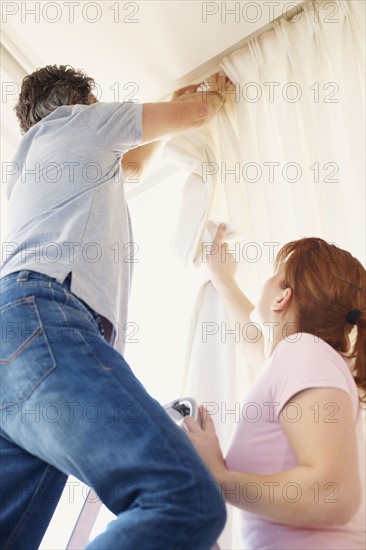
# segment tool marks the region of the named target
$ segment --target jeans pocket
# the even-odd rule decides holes
[[[0,308],[1,338],[0,366],[1,370],[0,399],[0,409],[26,400],[41,382],[56,366],[56,362],[43,327],[34,296],[29,296],[9,303]]]

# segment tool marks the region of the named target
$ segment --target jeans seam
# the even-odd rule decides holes
[[[11,361],[15,359],[32,343],[34,339],[43,333],[42,326],[38,326],[28,338],[7,358],[3,359],[0,358],[0,364],[2,365],[6,365],[10,363]]]
[[[10,301],[0,307],[0,312],[4,312],[7,309],[14,306],[28,302],[34,303],[34,296],[25,296],[27,297],[18,298],[20,299]]]
[[[110,371],[111,369],[112,368],[104,364],[94,352],[93,349],[84,337],[84,336],[80,330],[78,329],[76,329],[77,331],[80,335],[86,347],[89,352],[97,362],[103,369],[105,371]],[[103,341],[108,345],[105,341],[104,339]]]
[[[13,288],[18,288],[19,283],[15,283],[17,282],[15,280],[14,284],[0,284],[0,296],[11,290],[15,289]]]
[[[14,282],[15,284],[14,286],[20,287],[25,286],[38,286],[50,288],[50,285],[55,284],[59,284],[55,282],[57,281],[51,282],[47,282],[42,279],[36,280],[17,281],[15,278]],[[6,283],[2,285],[2,286],[6,287]]]
[[[63,289],[64,292],[66,297],[66,303],[72,306],[72,300],[76,300],[79,305],[82,306],[83,311],[87,314],[90,320],[90,321],[95,322],[95,319],[89,310],[86,306],[78,297],[68,290],[67,289]]]
[[[110,345],[112,345],[104,338],[104,332],[103,325],[100,318],[100,314],[96,313],[96,317],[92,314],[88,307],[84,302],[71,292],[67,289],[63,289],[66,297],[66,304],[73,307],[72,303],[74,299],[82,307],[82,311],[86,313],[89,319],[93,324],[97,323],[98,327],[98,331],[104,341]],[[112,327],[113,329],[113,324]]]
[[[62,308],[59,304],[58,302],[54,301],[54,304],[60,313],[64,320],[64,322],[66,326],[66,328],[70,328],[70,326],[67,317],[64,312]]]
[[[110,370],[110,368],[103,363],[102,363],[98,357],[94,352],[92,348],[84,337],[82,331],[76,328],[74,330],[79,333],[84,343],[84,344],[89,352],[98,363],[105,371]],[[55,304],[58,309],[65,320],[66,323],[68,328],[70,327],[68,320],[63,310],[57,302],[55,302]],[[85,309],[88,314],[88,315],[90,322],[95,323],[96,321],[84,306],[83,305],[83,309]],[[105,342],[104,338],[103,341]]]
[[[68,328],[70,328],[70,326],[67,317],[62,309],[59,304],[55,301],[55,304],[57,308],[60,312]],[[96,320],[82,303],[83,308],[82,312],[87,314],[90,322],[94,324]],[[71,307],[73,307],[71,301],[67,295],[68,292],[64,290],[66,301],[65,303]],[[76,298],[70,292],[69,294],[74,298]]]
[[[33,307],[38,320],[38,326],[36,330],[27,341],[27,346],[36,334],[42,336],[47,347],[48,355],[50,362],[50,366],[46,372],[33,385],[29,390],[27,394],[19,397],[14,403],[22,403],[26,401],[49,374],[55,369],[57,365],[55,357],[51,347],[41,318],[39,312],[36,302],[36,296],[28,296],[24,299],[23,297],[20,301],[29,301]],[[0,404],[0,410],[3,410],[5,408],[4,404]],[[9,302],[9,304],[13,305],[19,301]],[[19,356],[18,350],[15,357]],[[25,348],[23,344],[22,350],[23,352]],[[0,364],[6,364],[2,360]]]

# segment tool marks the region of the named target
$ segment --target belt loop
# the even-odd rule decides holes
[[[23,270],[21,271],[20,271],[17,277],[16,281],[19,282],[27,281],[29,276],[29,271],[27,270]]]

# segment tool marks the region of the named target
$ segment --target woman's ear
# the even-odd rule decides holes
[[[281,290],[280,294],[277,297],[274,303],[271,308],[272,311],[281,312],[283,312],[287,310],[291,303],[291,301],[293,293],[292,288],[288,287],[286,288]]]

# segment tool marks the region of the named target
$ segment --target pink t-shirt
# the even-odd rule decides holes
[[[363,502],[358,511],[349,522],[343,525],[308,528],[299,528],[272,522],[246,511],[240,510],[240,524],[242,547],[248,550],[308,550],[366,550],[365,521],[365,447],[362,415],[356,386],[349,366],[339,353],[324,341],[310,334],[304,333],[297,333],[278,344],[266,365],[249,390],[241,410],[241,417],[232,438],[225,461],[230,470],[248,472],[259,474],[273,474],[296,467],[298,464],[289,442],[279,423],[279,413],[288,400],[298,392],[309,388],[322,387],[331,387],[343,390],[351,396],[357,433],[361,482],[362,486]],[[286,414],[286,420],[295,422],[301,412],[295,400],[292,404],[288,404],[284,410]],[[318,411],[314,405],[314,415],[319,413],[324,421],[331,421],[336,412],[331,405],[327,411]],[[297,499],[297,490],[296,486],[286,488],[288,499]]]

